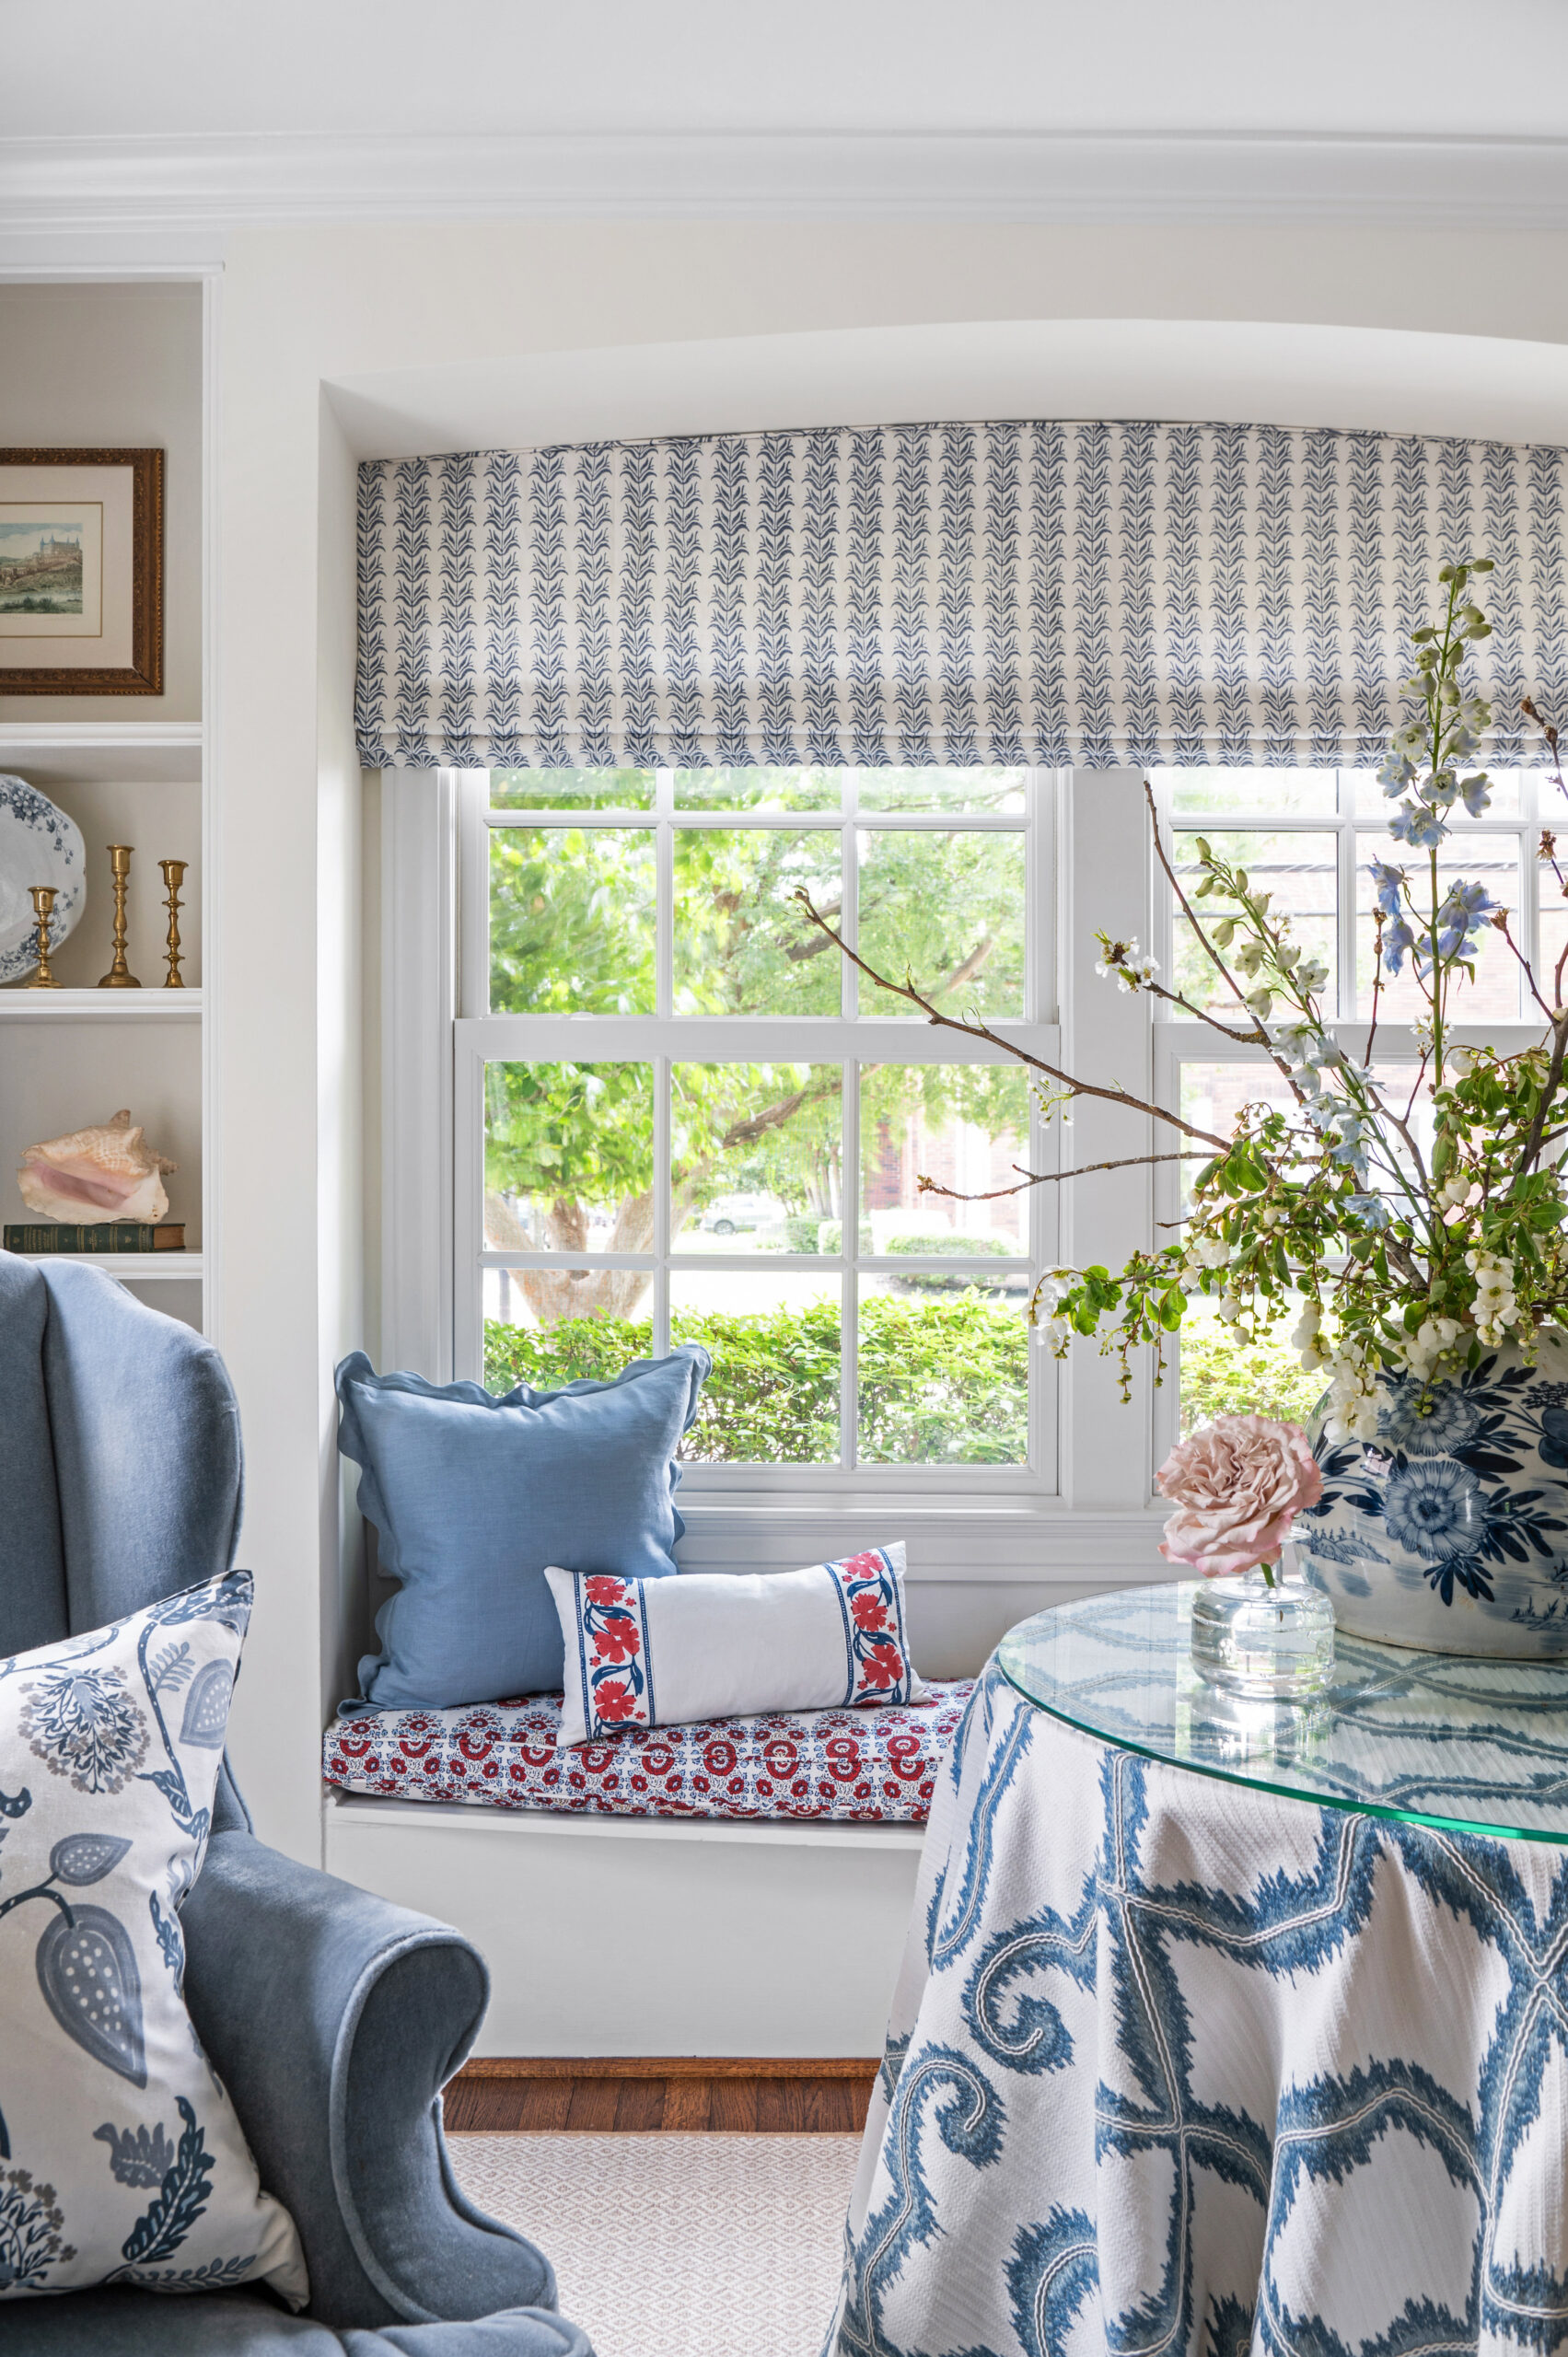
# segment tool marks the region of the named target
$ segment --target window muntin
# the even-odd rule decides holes
[[[1183,839],[1202,832],[1227,861],[1237,858],[1291,916],[1296,935],[1330,970],[1323,1003],[1335,1010],[1332,1028],[1360,1054],[1373,1011],[1373,935],[1368,863],[1374,856],[1421,871],[1426,854],[1391,842],[1384,819],[1388,803],[1372,772],[1214,769],[1155,772],[1150,779],[1181,881],[1195,865]],[[1458,812],[1438,875],[1479,877],[1508,912],[1511,932],[1544,985],[1568,936],[1568,912],[1552,873],[1534,857],[1539,825],[1552,822],[1553,782],[1540,771],[1491,772],[1492,807],[1479,820]],[[1320,1376],[1305,1375],[1288,1343],[1288,1319],[1269,1345],[1238,1346],[1207,1301],[1192,1304],[1183,1325],[1178,1380],[1168,1378],[1156,1418],[1156,1462],[1177,1433],[1220,1413],[1250,1409],[1305,1420],[1322,1388]],[[1283,1102],[1284,1084],[1259,1049],[1229,1045],[1209,1028],[1163,1004],[1156,1009],[1156,1069],[1163,1099],[1207,1129],[1226,1134],[1244,1101]],[[1461,986],[1453,1009],[1455,1038],[1513,1051],[1539,1039],[1540,1027],[1505,942],[1490,928],[1482,933],[1474,987]],[[1202,1007],[1224,1016],[1229,997],[1161,878],[1153,935],[1164,972]],[[1411,1021],[1421,1003],[1408,977],[1384,978],[1378,993],[1375,1071],[1380,1085],[1416,1080],[1418,1061]],[[1156,1179],[1157,1217],[1168,1223],[1181,1217],[1181,1178],[1168,1171]],[[1424,1111],[1418,1096],[1411,1122],[1421,1135]]]
[[[934,1032],[918,1012],[871,988],[803,917],[792,895],[800,883],[843,937],[961,1016],[977,1007],[1020,1039],[1035,1035],[1045,962],[1050,783],[1024,771],[728,771],[470,774],[463,782],[462,995],[472,1085],[459,1090],[457,1325],[460,1372],[551,1385],[694,1338],[713,1349],[716,1366],[684,1457],[721,1484],[772,1466],[813,1484],[959,1479],[1042,1490],[1051,1470],[1046,1411],[1056,1368],[1029,1344],[1023,1311],[1054,1221],[1041,1190],[978,1206],[917,1191],[919,1170],[964,1193],[1009,1185],[1042,1145],[1023,1073],[980,1046]]]

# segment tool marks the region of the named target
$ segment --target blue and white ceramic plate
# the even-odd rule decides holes
[[[33,885],[54,885],[57,894],[52,920],[52,949],[57,948],[71,932],[84,906],[87,888],[85,844],[75,820],[18,776],[0,773],[0,985],[20,979],[37,965],[37,922],[29,894]]]

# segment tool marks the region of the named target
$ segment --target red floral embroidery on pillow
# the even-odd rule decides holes
[[[848,1650],[853,1674],[848,1703],[909,1701],[913,1675],[902,1632],[899,1587],[889,1559],[879,1550],[867,1550],[826,1568],[840,1586],[847,1614]]]
[[[632,1719],[636,1710],[636,1697],[623,1681],[608,1680],[595,1686],[593,1701],[596,1718],[611,1723],[621,1723]]]
[[[631,1724],[649,1725],[652,1716],[652,1700],[647,1666],[648,1643],[641,1583],[597,1573],[578,1581],[577,1605],[586,1671],[585,1716],[588,1739]]]

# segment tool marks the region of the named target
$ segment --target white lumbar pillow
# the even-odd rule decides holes
[[[689,1574],[647,1581],[546,1568],[545,1575],[563,1626],[565,1655],[564,1704],[559,1743],[563,1747],[635,1728],[769,1712],[922,1701],[927,1697],[908,1651],[903,1591],[905,1546],[900,1544],[783,1574]]]
[[[292,2220],[264,2191],[234,2108],[202,2050],[181,1994],[185,1956],[178,1911],[200,1868],[252,1588],[249,1573],[235,1573],[167,1598],[115,1625],[0,1662],[0,2301],[113,2282],[175,2293],[267,2282],[296,2309],[308,2298],[305,2260]]]

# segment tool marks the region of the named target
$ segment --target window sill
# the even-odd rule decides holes
[[[1060,1502],[986,1502],[971,1497],[913,1501],[906,1491],[901,1497],[865,1495],[789,1500],[754,1495],[721,1501],[677,1500],[687,1531],[677,1550],[686,1570],[788,1569],[815,1561],[836,1560],[864,1546],[905,1540],[910,1581],[958,1584],[1103,1582],[1108,1585],[1137,1585],[1177,1575],[1156,1552],[1168,1507],[1095,1512],[1064,1508]]]

